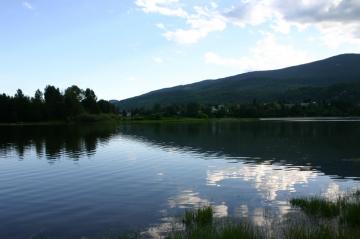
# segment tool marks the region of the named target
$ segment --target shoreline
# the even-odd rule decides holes
[[[297,122],[360,122],[360,117],[358,116],[354,116],[338,117],[334,116],[324,117],[319,116],[321,117],[275,117],[263,118],[259,118],[260,121],[278,121]]]
[[[75,123],[72,123],[64,121],[46,121],[44,122],[26,122],[8,123],[0,123],[0,127],[9,126],[43,126],[60,125],[70,125]]]
[[[356,116],[344,117],[282,117],[271,117],[267,118],[263,117],[255,118],[236,118],[232,117],[218,118],[175,118],[149,119],[141,119],[122,118],[117,116],[111,115],[103,115],[93,119],[88,120],[77,119],[79,120],[59,121],[51,121],[29,122],[20,122],[4,123],[0,123],[0,127],[9,126],[35,126],[70,125],[82,124],[105,123],[111,122],[124,123],[183,123],[187,122],[191,123],[202,122],[243,122],[267,121],[284,122],[360,122],[360,117]]]

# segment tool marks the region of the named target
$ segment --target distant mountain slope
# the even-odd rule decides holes
[[[351,100],[360,101],[360,54],[345,54],[310,63],[277,70],[251,72],[228,77],[216,80],[207,80],[191,84],[162,89],[150,92],[146,94],[116,102],[120,109],[127,109],[141,107],[149,108],[156,104],[165,104],[196,102],[204,104],[247,103],[255,99],[262,102],[278,100],[297,101],[312,98],[317,99],[339,97],[346,97],[350,95]]]

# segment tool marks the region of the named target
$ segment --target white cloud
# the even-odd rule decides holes
[[[279,42],[274,35],[268,34],[264,38],[257,42],[254,48],[250,49],[250,53],[249,56],[237,58],[227,58],[220,56],[213,52],[209,52],[205,54],[205,62],[209,64],[213,64],[231,67],[233,67],[244,72],[247,71],[260,70],[264,70],[280,68],[309,62],[315,60],[307,53],[297,49],[291,45],[283,44]]]
[[[181,7],[177,6],[173,6],[176,5],[180,1],[178,0],[136,0],[135,3],[137,6],[141,8],[144,12],[149,13],[157,13],[163,15],[169,16],[186,17],[187,15],[186,11],[184,11]]]
[[[194,6],[193,9],[193,13],[191,14],[179,6],[179,0],[136,0],[135,4],[147,13],[157,13],[162,15],[185,18],[185,23],[189,26],[186,28],[180,28],[168,31],[162,23],[155,24],[159,28],[165,30],[163,35],[170,41],[174,41],[180,44],[192,44],[197,42],[201,39],[206,37],[209,33],[217,31],[223,31],[226,27],[226,19],[215,9],[219,6],[214,2],[210,2],[210,10],[208,7]]]
[[[164,63],[164,62],[163,58],[159,57],[154,57],[153,60],[154,62],[160,64]]]
[[[31,3],[27,2],[28,1],[23,1],[22,4],[23,7],[30,10],[34,10],[34,8]]]
[[[211,2],[210,4],[212,8],[216,9],[217,7],[218,9],[218,4],[215,2]]]
[[[197,42],[201,39],[206,37],[209,33],[218,31],[222,31],[226,29],[226,21],[224,17],[215,11],[210,10],[206,7],[194,7],[195,13],[191,15],[187,15],[186,22],[190,27],[187,29],[179,29],[172,31],[168,31],[163,34],[169,40],[175,41],[180,44],[192,44]]]
[[[339,48],[342,45],[351,44],[351,45],[360,47],[360,33],[359,28],[360,30],[360,24],[356,23],[342,24],[344,23],[338,22],[323,22],[325,23],[318,24],[317,27],[321,33],[321,39],[325,44],[327,46],[330,48],[335,49]]]
[[[248,25],[259,25],[267,21],[267,19],[273,15],[272,9],[269,6],[269,1],[260,1],[254,0],[256,1],[242,1],[236,6],[231,7],[230,10],[226,10],[223,14],[227,19],[231,23],[241,27],[244,27]]]
[[[162,23],[157,23],[155,26],[160,29],[165,30],[166,28],[164,24]]]
[[[320,39],[327,47],[336,48],[345,44],[351,44],[360,45],[360,0],[300,0],[296,1],[290,0],[252,0],[236,1],[230,8],[225,6],[219,6],[216,2],[212,1],[205,5],[199,6],[193,6],[193,12],[185,11],[182,7],[179,0],[135,0],[136,5],[142,9],[145,13],[157,13],[163,15],[183,18],[188,27],[168,30],[163,34],[168,40],[183,44],[192,44],[197,42],[201,39],[207,37],[209,33],[223,31],[230,24],[242,27],[253,26],[260,26],[266,23],[272,27],[272,31],[287,34],[291,32],[292,27],[303,30],[309,27],[315,27],[321,35]]]
[[[286,34],[290,32],[290,28],[294,26],[301,30],[311,26],[316,28],[322,35],[321,40],[329,47],[336,48],[343,44],[360,44],[360,0],[301,0],[297,1],[289,0],[255,0],[253,1],[245,1],[241,2],[236,6],[225,12],[224,15],[229,21],[240,26],[255,25],[259,25],[266,22],[271,22],[273,30]]]

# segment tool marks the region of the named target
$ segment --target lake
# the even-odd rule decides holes
[[[360,122],[356,120],[283,120],[276,119],[264,121],[248,121],[225,120],[190,122],[113,124],[73,126],[0,126],[0,238],[30,238],[37,235],[44,235],[48,238],[109,238],[133,231],[144,231],[148,237],[157,237],[172,225],[175,218],[183,213],[185,209],[213,205],[217,217],[229,216],[248,219],[259,225],[265,223],[267,213],[281,217],[291,210],[288,203],[289,199],[300,196],[320,195],[330,197],[360,187]]]

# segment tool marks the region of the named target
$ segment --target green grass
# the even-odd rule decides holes
[[[166,238],[173,239],[238,239],[253,239],[262,238],[253,227],[245,223],[241,224],[237,224],[230,222],[218,220],[215,220],[213,210],[211,206],[206,207],[194,210],[186,210],[182,220],[184,226],[184,230],[180,231],[173,232]]]
[[[293,199],[289,202],[292,206],[297,207],[301,209],[306,213],[313,216],[317,216],[329,218],[338,216],[340,212],[340,203],[338,202],[334,202],[321,198],[311,197],[313,198],[301,198]]]
[[[358,202],[356,203],[347,203],[345,207],[342,210],[342,214],[340,218],[341,221],[349,226],[358,227],[360,228],[360,203]]]
[[[346,226],[356,227],[360,227],[360,190],[355,192],[344,196],[339,196],[337,199],[332,201],[330,200],[318,197],[292,199],[290,202],[292,206],[299,208],[307,214],[311,216],[316,216],[322,218],[334,218],[338,219],[339,223]]]
[[[321,226],[314,228],[303,227],[297,226],[293,226],[288,228],[287,229],[284,233],[284,238],[287,239],[335,239],[340,238],[336,235],[335,235],[329,227]]]
[[[208,206],[208,207],[201,208],[194,211],[190,210],[188,210],[186,211],[183,219],[183,223],[188,227],[197,226],[204,226],[211,225],[211,224],[213,220],[213,211],[212,207]]]

